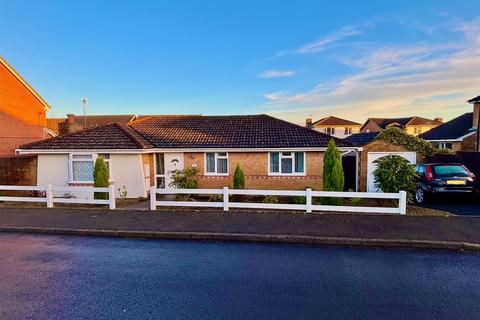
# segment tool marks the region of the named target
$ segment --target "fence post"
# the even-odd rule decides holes
[[[114,184],[113,183],[109,185],[109,209],[112,210],[116,209],[116,205],[115,192]]]
[[[224,211],[228,211],[229,209],[229,188],[227,187],[223,187],[223,209]]]
[[[400,214],[404,215],[406,214],[407,200],[407,195],[406,191],[401,191],[399,192],[400,196],[399,201],[399,206]]]
[[[312,211],[312,190],[311,188],[307,188],[306,191],[306,211],[307,213],[311,213]]]
[[[154,186],[150,186],[150,210],[156,210],[156,187]]]
[[[46,187],[46,194],[47,208],[52,208],[53,206],[53,186],[51,184],[47,184]]]

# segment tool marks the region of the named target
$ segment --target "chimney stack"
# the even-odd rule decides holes
[[[311,114],[310,116],[306,118],[306,126],[307,128],[311,128],[313,127],[312,122],[313,124]]]
[[[434,118],[434,120],[439,122],[443,123],[443,118],[441,117],[436,117],[438,118]]]
[[[473,128],[477,128],[479,123],[480,111],[480,101],[476,102],[475,102],[473,106]]]
[[[67,114],[67,121],[65,121],[69,124],[73,124],[75,121],[74,122],[75,118],[75,115],[73,114]]]

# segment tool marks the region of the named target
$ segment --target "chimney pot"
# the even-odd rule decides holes
[[[312,120],[311,116],[310,116],[306,118],[306,126],[307,128],[311,128],[312,126]]]

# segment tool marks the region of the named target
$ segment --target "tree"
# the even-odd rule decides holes
[[[237,163],[234,174],[233,179],[233,189],[245,189],[245,176],[242,169],[241,169],[239,164]]]
[[[374,176],[375,186],[383,192],[392,193],[397,193],[402,190],[407,192],[407,198],[409,202],[413,202],[413,195],[415,191],[417,174],[414,165],[410,164],[405,158],[397,155],[388,155],[377,160],[377,167],[374,172]]]
[[[94,187],[103,187],[101,188],[109,187],[109,182],[108,180],[109,176],[107,168],[105,163],[103,157],[97,157],[95,163],[93,175],[94,175]],[[94,198],[97,199],[108,199],[108,192],[95,192],[94,194]]]
[[[323,176],[323,191],[343,191],[344,183],[344,173],[343,171],[341,155],[339,151],[336,146],[334,139],[330,139],[327,150],[324,155]],[[321,203],[325,204],[340,205],[341,203],[341,198],[324,198]]]

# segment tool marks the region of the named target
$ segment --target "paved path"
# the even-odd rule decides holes
[[[307,214],[282,212],[254,213],[246,212],[226,213],[218,211],[165,212],[135,211],[86,210],[72,209],[0,209],[0,228],[19,227],[82,229],[160,232],[201,233],[221,233],[275,235],[291,235],[321,237],[374,239],[391,239],[437,241],[453,241],[480,244],[480,217],[433,217],[389,215],[330,214]]]
[[[480,319],[480,255],[465,252],[339,248],[296,245],[137,240],[88,237],[0,234],[0,297],[0,319],[98,319],[243,319],[370,319],[416,319]]]

